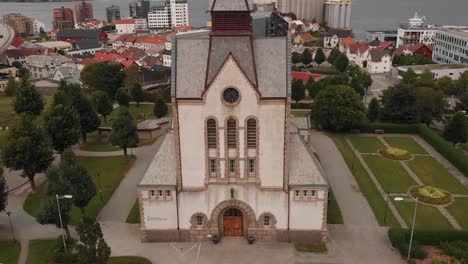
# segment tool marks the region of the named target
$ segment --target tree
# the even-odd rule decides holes
[[[301,54],[297,52],[293,52],[292,55],[292,63],[295,64],[300,63],[302,59],[301,56]]]
[[[78,245],[78,258],[80,263],[106,264],[111,254],[111,248],[107,244],[105,240],[99,223],[93,218],[83,217],[81,221],[77,227],[77,232],[80,238],[80,245]]]
[[[432,121],[434,119],[440,120],[444,112],[445,106],[444,94],[440,91],[436,91],[430,87],[421,86],[416,88],[416,105],[418,110],[419,116],[418,114],[419,121],[429,125]]]
[[[25,78],[26,80],[29,76],[29,70],[23,66],[23,64],[18,61],[16,61],[12,63],[12,67],[13,65],[18,71],[18,76],[21,78]]]
[[[140,83],[135,83],[131,88],[130,93],[131,91],[131,96],[134,102],[135,101],[137,103],[137,107],[139,107],[141,101],[143,101],[144,97],[144,92]]]
[[[318,64],[319,68],[320,66],[326,59],[326,57],[322,49],[323,48],[318,48],[317,52],[316,52],[314,60],[316,60],[314,61]]]
[[[105,122],[107,123],[107,117],[113,110],[113,106],[108,94],[101,91],[96,91],[92,97],[94,106],[97,112],[104,117]]]
[[[351,87],[343,85],[336,85],[334,86],[330,86],[320,92],[317,96],[314,103],[314,111],[315,118],[320,126],[324,129],[334,131],[344,131],[359,126],[365,119],[365,108],[359,96]]]
[[[69,106],[57,105],[53,105],[50,110],[46,114],[44,120],[46,131],[50,138],[52,143],[53,148],[61,154],[62,154],[64,150],[72,146],[78,142],[80,137],[81,130],[80,121],[79,115],[75,109]]]
[[[3,168],[0,167],[0,212],[4,211],[6,209],[7,203],[7,198],[8,198],[6,181],[4,177],[4,173]]]
[[[457,93],[456,89],[454,88],[456,87],[455,84],[452,79],[448,76],[444,76],[436,81],[436,88],[442,91],[447,95],[456,95]]]
[[[107,93],[110,98],[114,98],[116,91],[122,86],[125,75],[121,70],[121,66],[116,64],[94,63],[86,67],[81,73],[81,79],[83,83],[92,89],[96,90],[100,90]]]
[[[142,75],[141,75],[139,66],[135,64],[134,64],[129,67],[129,68],[125,70],[124,87],[128,88],[126,89],[131,89],[136,83],[141,84],[142,80],[141,80]]]
[[[115,98],[120,106],[123,106],[128,107],[131,99],[129,93],[128,95],[128,90],[125,88],[120,88],[117,92],[115,96]]]
[[[312,63],[312,54],[310,50],[311,49],[304,49],[304,50],[301,57],[302,63],[305,65],[310,65],[308,64]]]
[[[316,97],[320,91],[324,90],[327,87],[324,82],[320,81],[316,82],[314,82],[314,83],[310,85],[309,92],[309,96],[313,98],[317,98]]]
[[[34,85],[33,85],[27,80],[22,80],[18,90],[16,96],[13,101],[13,107],[16,113],[20,114],[24,113],[35,116],[39,116],[42,112],[44,108],[44,103],[42,97],[36,89]]]
[[[415,84],[416,87],[421,86],[429,87],[430,88],[434,88],[436,87],[436,83],[433,79],[433,76],[431,71],[427,69],[423,71],[423,72],[416,81]]]
[[[446,140],[454,144],[461,143],[466,143],[468,138],[468,130],[467,121],[464,113],[462,112],[458,112],[454,114],[452,118],[446,126],[443,135]]]
[[[349,65],[349,60],[345,54],[341,53],[339,53],[336,58],[333,62],[333,64],[338,71],[342,72],[342,73],[346,71]]]
[[[8,79],[8,81],[4,91],[7,96],[14,96],[16,93],[18,89],[18,83],[13,75],[10,75]]]
[[[157,118],[161,118],[166,116],[168,112],[168,107],[163,98],[159,96],[158,96],[155,101],[153,111],[154,114]]]
[[[377,98],[374,98],[370,101],[367,113],[367,117],[369,121],[374,122],[378,120],[380,113],[380,104]]]
[[[89,133],[93,132],[97,130],[100,124],[100,121],[98,116],[94,110],[91,103],[89,99],[81,95],[79,98],[78,105],[75,106],[78,112],[80,123],[81,133],[83,141],[85,144],[87,141],[87,133]]]
[[[303,100],[305,97],[305,89],[303,81],[300,79],[296,79],[295,77],[292,82],[292,92],[291,97],[296,103],[299,101]]]
[[[342,53],[337,49],[339,48],[333,48],[331,52],[330,53],[329,57],[327,59],[328,62],[333,65],[335,60],[340,53]]]
[[[350,85],[354,90],[357,93],[362,97],[365,95],[365,90],[361,84],[358,78],[352,78]]]
[[[363,88],[364,88],[366,92],[366,94],[368,90],[372,85],[373,81],[371,75],[365,72],[361,72],[361,75],[359,80]]]
[[[38,173],[45,172],[50,165],[53,159],[53,153],[49,142],[42,129],[41,129],[34,124],[34,118],[28,115],[24,115],[17,124],[16,124],[8,131],[7,138],[7,142],[1,152],[1,156],[4,166],[13,170],[22,170],[21,176],[28,178],[32,189],[35,190],[34,176]]]
[[[136,147],[138,145],[139,139],[136,125],[133,122],[133,118],[130,113],[126,107],[120,107],[117,117],[114,121],[112,127],[113,130],[110,139],[111,145],[118,146],[123,149],[124,154],[126,158],[128,157],[127,153],[127,149],[132,147]]]
[[[418,78],[418,76],[411,67],[402,75],[402,79],[401,83],[403,84],[410,85],[415,85],[416,82]]]
[[[416,94],[415,89],[408,85],[404,84],[400,84],[389,88],[383,92],[383,96],[381,97],[382,105],[382,114],[381,118],[383,121],[395,123],[418,123],[418,110],[416,104]]]

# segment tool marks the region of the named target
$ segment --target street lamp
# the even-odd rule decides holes
[[[11,220],[11,212],[7,211],[9,212],[6,212],[7,216],[8,216],[11,229],[12,236],[15,243],[16,243],[15,234],[14,236],[14,231]]]
[[[413,237],[415,224],[417,208],[418,208],[419,199],[417,198],[411,198],[395,197],[394,200],[398,202],[400,201],[407,202],[415,202],[415,206],[413,218],[412,227],[409,245],[407,260],[409,263]]]
[[[62,233],[62,237],[64,248],[65,253],[67,251],[65,238],[66,236],[63,226],[63,224],[61,214],[60,205],[59,200],[62,199],[71,199],[74,197],[71,195],[67,195],[59,196],[57,193],[56,198],[57,204],[59,217]]]
[[[384,220],[384,225],[387,224],[387,217],[388,211],[389,197],[399,195],[395,193],[391,193],[387,192],[386,195],[386,206],[384,216],[383,222]]]

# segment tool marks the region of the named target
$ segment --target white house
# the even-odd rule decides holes
[[[366,70],[370,73],[376,74],[379,73],[386,73],[391,71],[392,69],[392,57],[391,52],[392,51],[379,48],[377,48],[369,50],[367,58],[367,65]]]
[[[143,30],[147,29],[148,25],[146,19],[122,19],[124,20],[119,20],[115,22],[116,29],[116,33],[119,34],[132,34],[137,32]]]
[[[79,65],[71,64],[67,64],[62,66],[57,67],[54,73],[53,72],[52,80],[57,81],[65,80],[68,83],[77,84],[81,84],[80,77],[81,71],[78,66]]]
[[[30,72],[30,76],[32,80],[43,79],[48,79],[52,77],[57,67],[67,63],[71,63],[73,61],[66,57],[55,53],[51,53],[53,54],[35,55],[27,56],[25,64]]]
[[[346,38],[351,37],[351,30],[339,29],[331,29],[331,30],[327,32],[324,38],[324,47],[327,48],[333,48],[337,47],[341,40],[345,39]]]
[[[327,208],[329,187],[319,163],[305,142],[309,131],[306,119],[294,120],[290,117],[291,83],[289,56],[291,46],[289,36],[263,37],[258,38],[253,36],[249,18],[253,7],[251,0],[211,0],[210,7],[214,22],[212,30],[217,33],[177,35],[173,43],[172,91],[173,129],[166,134],[158,151],[138,186],[138,194],[141,219],[140,232],[142,241],[198,241],[218,237],[253,237],[258,240],[320,242],[327,237]],[[226,23],[234,15],[236,23]]]

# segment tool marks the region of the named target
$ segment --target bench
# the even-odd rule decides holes
[[[374,130],[374,133],[377,134],[385,134],[385,131],[380,129],[376,130]]]

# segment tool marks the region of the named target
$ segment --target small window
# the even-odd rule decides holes
[[[217,168],[216,164],[216,160],[214,159],[210,159],[210,175],[212,176],[216,176]]]
[[[298,197],[300,196],[300,191],[298,190],[295,191],[295,196]]]
[[[163,197],[164,195],[163,191],[162,190],[158,190],[158,195],[159,197]]]
[[[249,172],[251,175],[255,173],[255,159],[249,159]]]
[[[263,221],[264,226],[270,226],[271,222],[271,219],[269,215],[265,215]]]
[[[316,191],[315,190],[311,190],[311,196],[314,197],[316,196]]]
[[[304,197],[308,196],[308,191],[307,190],[303,190],[303,195]]]
[[[155,196],[155,190],[150,190],[149,193],[150,191],[150,196],[153,197]]]
[[[169,199],[171,198],[171,191],[170,190],[166,190],[166,198]]]
[[[230,159],[229,162],[229,172],[230,174],[234,174],[236,173],[236,169],[235,167],[236,163],[234,159]]]
[[[196,225],[199,226],[203,226],[204,224],[204,220],[203,216],[196,216]]]

